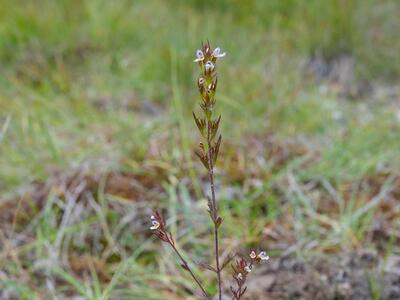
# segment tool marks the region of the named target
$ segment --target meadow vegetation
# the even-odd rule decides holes
[[[269,250],[272,263],[260,272],[264,289],[257,290],[248,299],[292,299],[297,296],[321,299],[351,299],[357,295],[366,299],[395,299],[400,296],[398,284],[400,229],[400,154],[400,40],[399,1],[393,0],[315,0],[125,1],[85,0],[0,1],[0,299],[194,299],[194,285],[177,264],[173,254],[165,249],[162,256],[149,231],[148,217],[156,206],[166,211],[172,231],[183,251],[190,249],[190,256],[202,261],[213,249],[207,235],[212,225],[205,214],[207,179],[193,152],[198,137],[190,111],[198,109],[197,92],[193,84],[199,74],[193,62],[194,51],[207,38],[228,53],[219,69],[218,111],[224,111],[221,129],[224,139],[216,168],[217,192],[221,214],[225,216],[221,242],[222,256],[256,247]],[[207,279],[206,288],[214,295],[214,276],[199,268]],[[316,281],[313,267],[323,280],[315,286],[308,282]],[[297,275],[302,276],[311,288],[305,289]],[[353,275],[337,279],[343,270]],[[317,287],[332,287],[322,292]]]

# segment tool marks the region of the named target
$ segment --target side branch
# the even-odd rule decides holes
[[[195,275],[193,271],[191,269],[187,262],[180,253],[178,249],[176,247],[174,243],[169,243],[179,258],[180,258],[182,265],[181,265],[184,270],[188,271],[192,278],[197,284],[201,290],[205,299],[210,300],[212,300],[210,296],[207,293],[201,283]]]

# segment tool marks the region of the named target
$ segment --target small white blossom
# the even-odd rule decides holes
[[[202,51],[201,50],[197,50],[196,55],[196,59],[193,61],[196,62],[203,61],[204,59],[204,55]]]
[[[269,256],[267,255],[265,251],[261,251],[258,255],[257,257],[261,260],[266,261],[270,260],[269,259]]]
[[[217,58],[221,58],[225,56],[226,55],[225,51],[224,53],[221,53],[221,51],[219,47],[218,47],[216,48],[215,48],[212,54],[213,56]]]
[[[214,68],[214,64],[210,61],[209,61],[205,64],[205,68],[206,72],[212,71]]]
[[[243,279],[243,277],[242,273],[238,273],[237,276],[238,279],[241,280]]]
[[[152,227],[151,225],[150,229],[152,230],[156,230],[160,227],[160,223],[158,222],[154,216],[151,216]]]
[[[255,259],[257,257],[257,253],[256,255],[255,251],[252,251],[249,256],[250,256],[251,259]]]
[[[251,267],[249,266],[247,266],[243,269],[248,273],[252,272],[251,271]]]

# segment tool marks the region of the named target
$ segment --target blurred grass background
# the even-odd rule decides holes
[[[312,240],[320,246],[315,250],[354,247],[376,243],[368,234],[383,198],[398,187],[400,112],[399,86],[400,64],[399,18],[400,2],[395,0],[336,0],[162,1],[62,1],[0,1],[0,185],[3,216],[0,285],[10,299],[65,299],[76,293],[85,299],[161,299],[158,288],[166,292],[164,299],[188,299],[189,290],[170,286],[191,287],[190,281],[174,276],[179,272],[170,256],[158,258],[158,243],[153,243],[146,232],[146,216],[155,205],[165,207],[171,219],[181,221],[173,229],[181,238],[181,247],[191,246],[191,254],[206,256],[208,223],[202,214],[206,184],[201,168],[192,154],[198,138],[190,116],[198,101],[195,83],[198,70],[192,59],[201,42],[206,39],[228,53],[220,63],[218,109],[222,113],[223,153],[218,168],[221,204],[225,219],[226,247],[251,247],[259,244],[274,249],[265,229],[280,225],[282,216],[291,216],[287,240],[300,254]],[[76,270],[70,258],[92,257],[95,261]],[[399,229],[399,217],[390,217],[390,227]],[[199,216],[194,225],[190,217],[194,210]],[[80,182],[87,183],[80,192]],[[277,246],[275,256],[283,250]],[[349,235],[353,242],[348,246]]]

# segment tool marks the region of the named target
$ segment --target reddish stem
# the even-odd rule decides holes
[[[218,227],[217,221],[218,215],[218,211],[216,202],[214,182],[214,167],[212,154],[211,141],[211,124],[209,120],[207,124],[208,130],[207,136],[208,150],[209,171],[210,185],[211,192],[212,208],[212,215],[214,223],[214,248],[215,252],[216,266],[218,285],[218,295],[219,295],[218,299],[221,300],[222,298],[221,275],[220,263],[219,256],[219,250]]]

